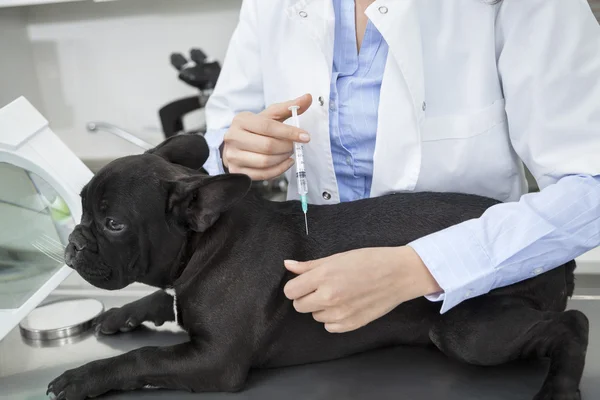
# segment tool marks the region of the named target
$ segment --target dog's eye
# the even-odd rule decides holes
[[[109,230],[114,231],[120,231],[124,229],[124,224],[119,223],[116,221],[112,219],[108,218],[106,222],[106,226]]]

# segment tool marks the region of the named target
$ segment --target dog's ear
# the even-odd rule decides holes
[[[250,177],[242,174],[225,174],[210,177],[199,175],[191,176],[175,181],[167,182],[168,199],[167,206],[167,211],[174,215],[190,229],[197,232],[204,232],[214,224],[222,213],[229,209],[246,195],[252,184]]]
[[[204,137],[197,134],[181,134],[169,138],[164,141],[154,148],[145,152],[148,154],[153,154],[158,155],[164,158],[169,162],[187,167],[196,170],[200,170],[203,166],[209,156],[209,148]]]

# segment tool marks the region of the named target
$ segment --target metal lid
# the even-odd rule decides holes
[[[87,298],[78,298],[76,299],[69,299],[50,302],[42,305],[33,310],[27,317],[22,320],[19,326],[20,330],[22,336],[28,339],[39,340],[49,340],[62,339],[74,336],[91,329],[93,320],[104,311],[103,303],[95,299]]]

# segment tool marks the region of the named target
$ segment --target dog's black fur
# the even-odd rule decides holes
[[[415,239],[469,219],[478,217],[497,201],[472,195],[431,193],[398,194],[328,206],[310,206],[310,236],[305,236],[303,215],[297,202],[272,203],[249,191],[251,181],[247,176],[234,174],[211,177],[199,172],[207,156],[206,142],[200,135],[174,136],[146,154],[121,158],[104,167],[82,191],[83,218],[72,234],[66,252],[67,263],[94,286],[115,290],[137,281],[163,289],[173,287],[177,295],[179,323],[191,336],[187,343],[164,348],[146,347],[112,358],[96,361],[65,373],[49,384],[49,390],[61,399],[78,400],[116,390],[134,390],[148,386],[189,391],[236,391],[243,388],[249,369],[285,366],[331,360],[387,345],[434,345],[447,355],[471,364],[491,366],[522,358],[550,357],[550,370],[536,400],[573,400],[579,398],[578,388],[583,371],[588,340],[588,320],[580,311],[565,311],[567,299],[574,292],[574,261],[522,282],[464,302],[441,316],[440,305],[421,298],[402,304],[383,317],[358,330],[342,334],[330,334],[310,314],[297,313],[283,294],[284,284],[293,277],[283,266],[283,259],[311,260],[358,248],[405,245]],[[150,321],[158,325],[173,320],[172,297],[162,290],[119,309],[109,310],[97,320],[97,329],[106,335]]]

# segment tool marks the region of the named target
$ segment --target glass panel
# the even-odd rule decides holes
[[[17,309],[54,274],[64,265],[63,254],[68,237],[75,225],[69,209],[64,201],[48,183],[36,174],[7,163],[0,163],[0,309]]]

